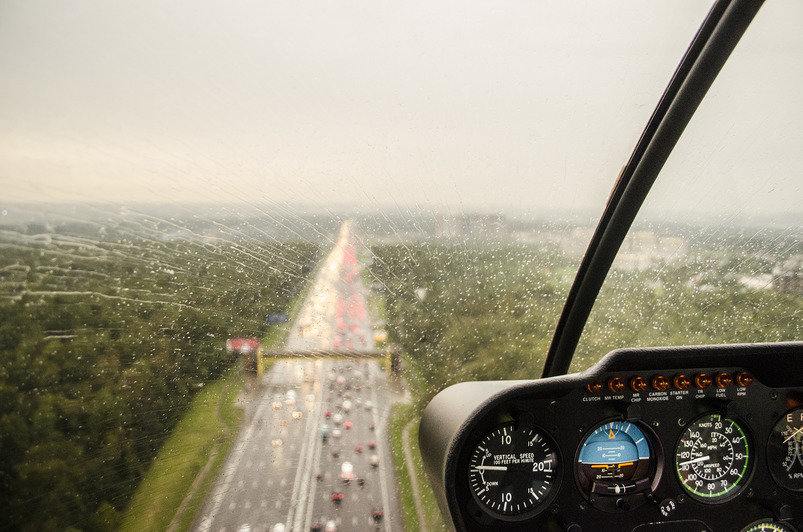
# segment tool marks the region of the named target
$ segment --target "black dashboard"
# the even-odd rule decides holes
[[[631,531],[803,531],[803,342],[788,343],[616,350],[585,372],[531,381],[466,382],[444,389],[429,404],[420,423],[419,442],[425,467],[441,508],[458,530]]]

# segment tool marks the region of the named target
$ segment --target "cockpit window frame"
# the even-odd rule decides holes
[[[542,378],[567,374],[574,353],[597,296],[624,239],[657,177],[689,122],[722,68],[765,0],[718,0],[714,4],[693,39],[657,105],[629,159],[619,175],[572,284],[555,330],[542,372]]]

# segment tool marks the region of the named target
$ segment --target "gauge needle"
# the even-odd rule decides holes
[[[506,466],[474,466],[476,467],[473,469],[479,470],[486,470],[501,471],[505,471],[509,468]]]
[[[796,436],[799,433],[803,430],[803,425],[796,430],[788,437],[782,442],[785,443]]]
[[[683,466],[681,465],[686,465],[694,463],[702,462],[706,461],[710,459],[710,456],[703,456],[694,459],[679,463],[678,465]]]

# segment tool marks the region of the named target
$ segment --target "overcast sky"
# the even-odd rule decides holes
[[[1,0],[0,13],[0,201],[198,201],[386,205],[449,209],[600,210],[660,95],[710,5],[699,0],[587,2],[348,1],[308,2],[219,2],[177,1],[53,2]],[[803,35],[803,1],[769,0],[679,145],[648,204],[648,209],[739,214],[802,211]]]

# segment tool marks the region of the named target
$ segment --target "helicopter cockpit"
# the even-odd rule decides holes
[[[648,193],[692,117],[763,2],[726,0],[716,2],[692,41],[616,183],[572,285],[548,353],[541,380],[465,382],[444,389],[430,402],[420,423],[419,441],[426,471],[444,517],[458,530],[635,531],[795,531],[803,526],[803,342],[617,349],[583,372],[567,374],[580,336],[612,263]]]

